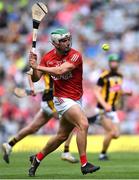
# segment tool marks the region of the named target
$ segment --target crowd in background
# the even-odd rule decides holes
[[[38,57],[52,48],[50,40],[50,32],[57,27],[66,27],[72,33],[73,47],[77,49],[83,54],[84,64],[84,90],[83,103],[86,114],[89,116],[93,115],[96,102],[93,90],[99,75],[103,69],[107,68],[107,59],[109,54],[114,52],[119,54],[121,61],[121,67],[120,69],[125,78],[124,82],[126,88],[133,90],[133,96],[128,98],[124,97],[122,100],[123,107],[118,112],[121,123],[121,133],[138,134],[139,132],[139,42],[139,1],[135,0],[82,0],[46,0],[43,2],[47,3],[49,10],[49,15],[42,21],[38,34],[37,51]],[[5,135],[6,131],[6,136],[14,134],[33,119],[34,115],[40,107],[41,93],[35,97],[28,97],[20,99],[13,95],[13,89],[16,87],[26,88],[28,86],[26,72],[28,68],[28,55],[31,48],[32,30],[31,5],[37,1],[29,0],[16,0],[14,1],[7,0],[3,1],[0,1],[0,134]],[[55,133],[58,125],[58,120],[52,119],[48,124],[41,129],[39,133]],[[102,43],[109,43],[111,48],[109,52],[104,52],[101,48]],[[100,133],[101,131],[98,127],[95,128],[91,126],[88,133]],[[37,83],[35,87],[39,86]]]

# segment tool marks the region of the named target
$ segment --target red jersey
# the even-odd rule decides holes
[[[59,55],[57,54],[55,49],[52,50],[44,55],[44,56],[41,60],[40,64],[41,66],[50,67],[54,67],[59,66],[65,62],[66,62],[72,63],[75,67],[73,70],[62,75],[56,76],[52,76],[54,83],[54,96],[59,97],[71,98],[71,99],[75,100],[79,100],[82,96],[83,92],[82,85],[82,71],[83,73],[82,66],[82,58],[81,54],[77,51],[71,48],[71,50],[65,55]]]

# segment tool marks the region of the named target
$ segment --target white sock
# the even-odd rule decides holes
[[[41,161],[37,159],[37,158],[36,156],[36,160],[39,164],[40,162]]]
[[[82,165],[82,167],[86,166],[87,163],[86,163]]]

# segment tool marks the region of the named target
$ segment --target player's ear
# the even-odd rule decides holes
[[[53,41],[52,42],[51,41],[52,45],[56,47],[57,49],[59,46],[59,44]]]

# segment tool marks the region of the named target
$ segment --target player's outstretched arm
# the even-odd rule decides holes
[[[134,93],[130,90],[123,90],[122,93],[122,95],[128,96],[132,96],[133,94]]]
[[[38,65],[36,69],[43,72],[44,73],[48,73],[52,75],[58,76],[66,73],[73,70],[75,67],[76,66],[68,62],[66,62],[61,65],[57,67],[46,67]]]

